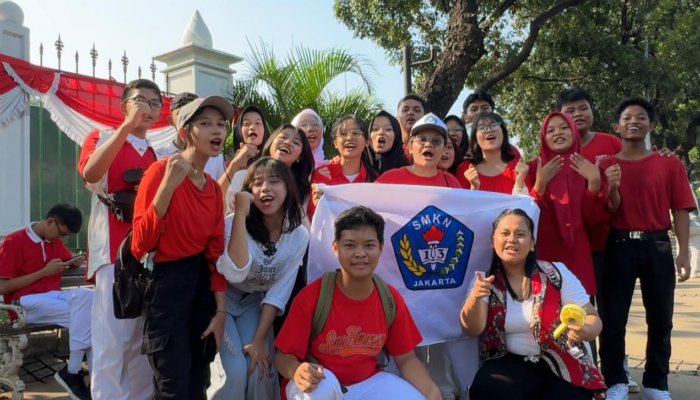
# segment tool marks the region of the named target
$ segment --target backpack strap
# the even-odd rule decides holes
[[[384,280],[377,274],[373,274],[372,276],[374,283],[377,288],[378,293],[382,304],[386,322],[387,324],[387,329],[391,327],[396,317],[396,308],[393,296],[388,286]]]
[[[314,338],[320,334],[325,326],[331,307],[332,299],[335,286],[335,282],[337,271],[323,273],[320,292],[312,320],[311,333],[310,339]]]

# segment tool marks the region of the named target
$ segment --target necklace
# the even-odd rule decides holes
[[[275,243],[271,241],[270,240],[267,244],[263,245],[263,252],[265,256],[269,257],[273,256],[276,252],[277,251]]]

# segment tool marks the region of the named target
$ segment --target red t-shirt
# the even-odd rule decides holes
[[[592,140],[586,145],[582,147],[582,156],[590,162],[595,164],[597,160],[602,160],[613,156],[621,151],[622,143],[620,139],[613,135],[605,133],[596,132]],[[596,252],[604,251],[609,227],[609,222],[611,215],[608,211],[603,208],[602,203],[598,203],[594,210],[586,210],[586,213],[591,212],[599,214],[598,222],[590,224],[584,223],[591,250],[591,251]],[[601,176],[604,177],[604,170],[601,170]]]
[[[131,224],[119,221],[111,211],[93,195],[91,206],[90,227],[88,234],[88,267],[87,278],[92,278],[97,269],[104,265],[114,263],[118,248],[130,228]],[[143,148],[133,135],[129,135],[102,179],[98,184],[108,193],[124,190],[134,190],[134,184],[126,182],[123,175],[125,171],[139,168],[145,170],[156,160],[155,153],[151,148]],[[92,131],[85,139],[82,146],[78,167],[78,171],[82,177],[84,169],[91,155],[110,137],[110,133],[97,131]],[[94,191],[94,185],[85,184],[89,190]],[[142,156],[136,148],[144,151]]]
[[[294,355],[300,361],[305,360],[307,353],[311,354],[322,366],[332,372],[343,386],[347,386],[366,380],[380,371],[377,367],[377,354],[385,347],[391,356],[403,355],[413,350],[423,340],[402,297],[394,287],[389,286],[396,308],[396,318],[388,330],[380,298],[376,288],[365,300],[352,300],[341,291],[336,284],[330,310],[326,324],[322,332],[309,343],[313,316],[320,293],[322,279],[317,279],[302,290],[294,300],[287,318],[275,342],[275,346],[284,353]]]
[[[9,279],[29,275],[42,269],[53,259],[69,260],[73,257],[61,240],[50,242],[41,240],[33,231],[30,225],[24,229],[16,231],[6,236],[0,246],[0,278]],[[51,276],[44,277],[25,287],[14,292],[4,294],[5,305],[25,295],[50,292],[51,291],[60,290],[60,282],[63,275],[59,273]]]
[[[432,177],[423,177],[415,174],[407,167],[399,168],[387,171],[380,176],[376,182],[386,184],[397,184],[410,185],[429,186],[455,188],[462,188],[458,180],[450,173],[438,170],[436,175]]]
[[[488,176],[478,173],[480,184],[480,190],[483,191],[494,192],[506,194],[512,194],[515,183],[516,176],[515,167],[520,159],[519,153],[518,156],[508,163],[501,174],[493,176]],[[471,189],[471,185],[464,175],[471,165],[471,162],[467,160],[460,164],[456,172],[456,178],[464,189]]]
[[[684,166],[678,157],[662,157],[655,151],[653,154],[639,160],[630,161],[613,157],[601,160],[600,166],[603,170],[612,165],[619,163],[622,177],[619,190],[621,200],[619,208],[612,216],[610,226],[622,230],[652,232],[672,229],[670,211],[683,210],[694,210],[696,207]]]
[[[331,186],[354,183],[362,183],[367,182],[367,171],[364,164],[360,163],[360,171],[356,178],[351,182],[343,173],[341,164],[338,162],[331,162],[316,169],[313,173],[310,181],[315,184],[319,184],[319,183]],[[316,207],[310,199],[307,209],[307,214],[310,221],[312,220]],[[330,178],[320,173],[319,170],[323,169],[326,168],[330,174]]]
[[[219,184],[207,174],[205,187],[201,190],[187,177],[174,191],[164,218],[158,218],[152,201],[165,175],[167,159],[155,163],[145,172],[139,188],[135,204],[132,237],[132,253],[138,260],[157,245],[155,261],[159,262],[176,260],[204,252],[212,270],[211,290],[222,291],[226,288],[225,278],[215,270],[214,266],[224,251],[224,214],[223,195]]]

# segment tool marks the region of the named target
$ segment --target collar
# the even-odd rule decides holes
[[[126,140],[142,157],[144,155],[150,145],[148,139],[141,139],[130,133]]]
[[[363,163],[360,161],[360,169],[358,174],[353,182],[350,182],[347,177],[342,170],[342,166],[340,162],[332,164],[325,165],[328,167],[331,177],[331,181],[337,184],[341,182],[350,183],[361,182],[365,182],[367,173]]]
[[[34,230],[31,228],[39,222],[30,222],[30,224],[25,227],[25,231],[29,238],[35,243],[41,243],[46,242],[40,238],[34,231]]]

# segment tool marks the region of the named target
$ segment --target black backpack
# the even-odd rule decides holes
[[[147,284],[151,277],[151,271],[145,268],[141,262],[135,258],[131,251],[132,231],[130,228],[118,250],[114,268],[113,298],[114,314],[117,319],[133,319],[142,315],[143,299]]]

